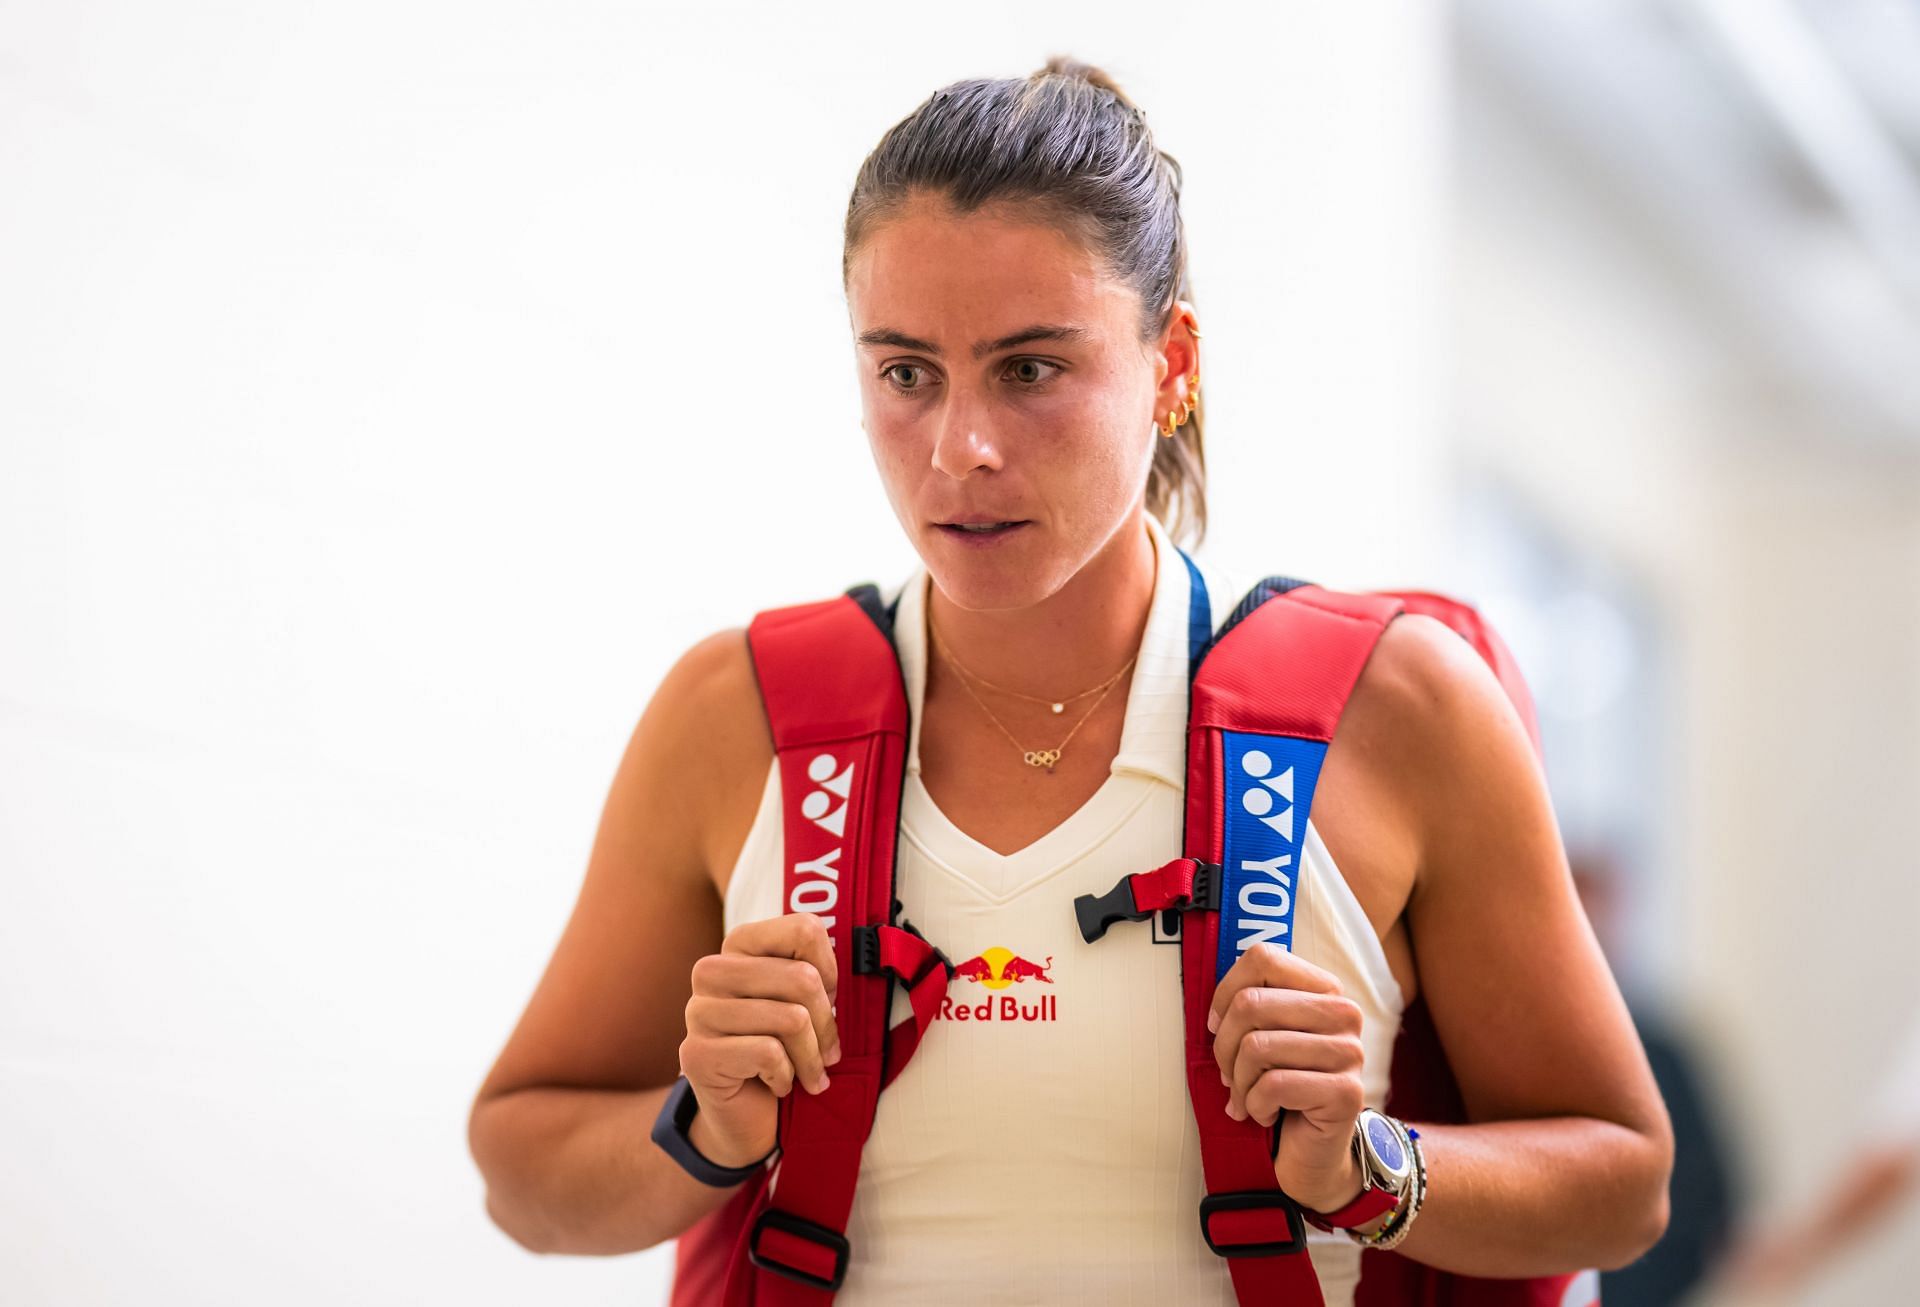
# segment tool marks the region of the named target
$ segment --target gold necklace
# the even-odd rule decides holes
[[[1004,685],[997,685],[985,677],[965,669],[944,642],[936,635],[932,642],[941,647],[941,653],[954,667],[954,671],[972,677],[974,685],[982,685],[1001,695],[1009,695],[1014,699],[1024,699],[1031,704],[1044,704],[1056,712],[1067,712],[1068,704],[1108,689],[1133,666],[1133,658],[1127,658],[1127,666],[1093,687],[1062,699],[1044,699],[1039,695],[1025,695],[1016,689],[1009,689]],[[927,631],[933,631],[933,622],[927,622]]]
[[[1028,750],[1019,742],[973,689],[974,677],[964,669],[935,631],[929,617],[928,631],[935,648],[954,669],[970,696],[994,724],[1022,755],[1028,765],[1043,769],[1051,775],[1065,747],[1085,722],[1090,718],[1121,678],[1137,659],[1137,653],[1099,688],[1099,696],[1058,745],[1050,749]],[[1094,692],[1089,690],[1062,702],[1022,695],[1018,697],[1051,704],[1055,712],[1061,711],[1064,703]],[[998,689],[983,679],[980,684]],[[1004,693],[1019,694],[1012,690]]]

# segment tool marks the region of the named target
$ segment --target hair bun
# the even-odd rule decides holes
[[[1105,70],[1067,55],[1055,55],[1050,57],[1039,71],[1032,75],[1034,80],[1049,75],[1062,76],[1082,81],[1109,92],[1121,106],[1142,118],[1146,112],[1129,99]]]

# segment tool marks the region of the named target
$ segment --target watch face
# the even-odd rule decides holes
[[[1403,1193],[1411,1175],[1411,1161],[1406,1144],[1394,1122],[1384,1115],[1372,1109],[1367,1109],[1360,1118],[1361,1134],[1371,1169],[1384,1181],[1387,1188]]]
[[[1384,1118],[1377,1115],[1368,1120],[1366,1127],[1368,1141],[1384,1167],[1398,1173],[1406,1164],[1405,1152],[1398,1137]]]

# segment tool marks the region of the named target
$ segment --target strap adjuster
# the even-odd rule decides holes
[[[947,978],[950,982],[956,971],[956,966],[942,949],[930,942],[907,918],[899,917],[897,926],[927,943],[931,953],[929,960],[918,969],[915,976],[908,981],[909,988],[916,987],[928,973],[936,962],[945,969]]]
[[[1224,877],[1221,864],[1197,860],[1194,874],[1192,895],[1186,909],[1202,909],[1216,912],[1220,910]]]
[[[871,974],[880,971],[880,955],[878,927],[874,925],[854,926],[851,943],[853,971],[857,974]]]
[[[779,1275],[814,1287],[831,1290],[838,1290],[844,1281],[850,1257],[850,1246],[844,1235],[818,1223],[774,1207],[767,1207],[759,1214],[749,1235],[748,1252],[750,1263]],[[834,1267],[830,1278],[770,1259],[759,1250],[761,1233],[767,1226],[821,1246],[834,1254]]]
[[[1077,923],[1086,942],[1093,942],[1103,937],[1109,927],[1121,921],[1143,921],[1164,910],[1220,910],[1223,878],[1219,864],[1196,859],[1175,859],[1151,872],[1124,876],[1112,889],[1101,895],[1081,894],[1074,901]],[[1193,868],[1187,893],[1172,893],[1181,882],[1176,879],[1169,884],[1169,874],[1189,861]],[[1142,886],[1155,901],[1142,908],[1136,888]]]
[[[881,935],[882,925],[855,926],[851,940],[853,971],[857,974],[873,974],[893,970],[882,959]],[[936,965],[943,966],[950,981],[957,970],[945,952],[925,939],[924,935],[903,917],[896,926],[887,928],[901,930],[927,944],[927,953],[911,977],[901,976],[910,989],[918,986]]]
[[[1211,1251],[1223,1257],[1261,1257],[1296,1254],[1306,1249],[1306,1226],[1299,1205],[1281,1190],[1275,1188],[1234,1191],[1203,1195],[1199,1208],[1203,1237]],[[1211,1217],[1219,1211],[1276,1210],[1284,1213],[1289,1233],[1288,1239],[1234,1244],[1216,1242],[1211,1230]]]

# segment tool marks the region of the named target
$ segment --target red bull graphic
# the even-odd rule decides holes
[[[995,981],[993,966],[983,956],[977,956],[957,966],[954,973],[955,978],[964,978],[974,982]]]
[[[1050,954],[1042,965],[1000,947],[993,947],[956,966],[954,975],[989,990],[1002,991],[1031,981],[1052,986],[1053,959]],[[944,998],[938,1016],[945,1019],[963,1021],[1057,1021],[1057,996],[1041,993],[1035,1002],[1023,1003],[1012,993],[988,995],[978,1003],[958,1002],[951,996]]]
[[[1033,978],[1049,984],[1053,983],[1047,973],[1053,964],[1051,954],[1044,966],[1037,965],[1016,955],[1007,959],[1002,968],[1002,978],[1017,983]]]

